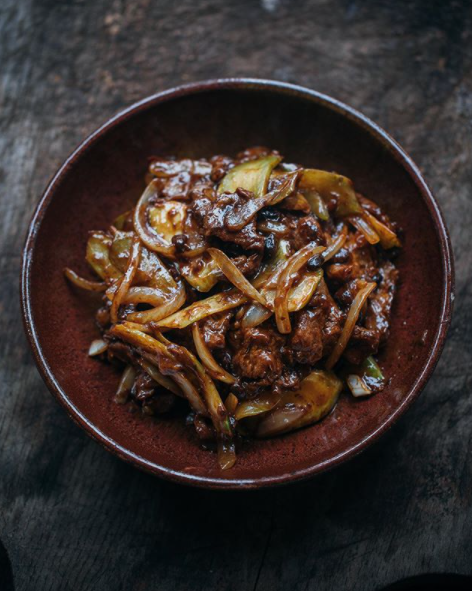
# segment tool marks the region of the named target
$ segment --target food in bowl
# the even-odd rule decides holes
[[[260,147],[243,150],[235,159],[218,155],[206,160],[151,157],[144,190],[135,207],[116,218],[108,230],[90,232],[85,258],[100,281],[83,278],[67,267],[65,276],[79,288],[102,293],[102,304],[95,317],[102,336],[92,342],[88,354],[121,365],[123,373],[114,399],[120,404],[131,403],[149,415],[184,414],[205,448],[217,450],[219,466],[224,470],[234,466],[239,439],[277,436],[318,422],[332,410],[343,388],[356,397],[370,396],[382,390],[386,381],[374,357],[386,341],[398,274],[394,260],[401,245],[395,223],[372,201],[356,192],[351,180],[336,173],[285,163],[279,152]]]

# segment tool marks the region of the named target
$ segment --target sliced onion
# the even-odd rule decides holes
[[[158,288],[146,286],[135,286],[130,288],[123,298],[122,303],[133,304],[148,304],[154,307],[160,306],[162,304],[168,299],[168,295]]]
[[[323,259],[325,263],[332,258],[343,247],[345,242],[347,238],[347,226],[343,224],[343,227],[340,234],[334,240],[326,249],[323,254]]]
[[[235,382],[235,378],[219,365],[211,353],[204,340],[197,322],[192,324],[192,334],[196,350],[203,364],[213,377],[218,380],[228,384],[232,384]]]
[[[280,402],[280,396],[270,392],[270,393],[261,395],[251,400],[244,401],[239,404],[235,412],[235,419],[239,421],[245,418],[256,416],[271,410]]]
[[[262,438],[280,434],[296,429],[303,418],[307,413],[306,407],[285,406],[279,409],[274,409],[274,411],[264,417],[257,430],[257,436]]]
[[[114,398],[114,401],[119,404],[125,404],[128,398],[128,396],[133,386],[136,376],[136,372],[132,365],[128,365],[125,369],[120,380],[120,382]]]
[[[184,304],[186,299],[186,290],[181,282],[177,289],[173,290],[168,301],[153,309],[141,312],[135,312],[126,317],[131,321],[144,324],[151,322],[157,322],[164,318],[166,318],[178,311]]]
[[[371,244],[376,244],[380,241],[380,237],[377,233],[365,219],[361,216],[351,216],[348,218],[350,222],[357,230],[363,234],[367,241]]]
[[[368,283],[365,287],[360,290],[355,297],[352,303],[345,323],[339,339],[329,357],[326,363],[326,368],[329,369],[333,368],[343,353],[350,339],[362,308],[373,290],[377,287],[377,283]]]
[[[191,382],[185,375],[180,373],[175,373],[172,377],[175,381],[180,387],[188,401],[192,409],[196,412],[204,416],[208,416],[208,412],[206,408],[201,399],[200,395],[195,387]]]
[[[181,329],[186,327],[195,322],[214,314],[234,308],[246,302],[247,298],[237,290],[219,293],[203,300],[198,301],[168,317],[156,323],[158,327],[163,328]]]
[[[305,196],[298,192],[289,196],[282,201],[279,207],[282,209],[292,211],[299,211],[307,214],[311,213],[311,207]]]
[[[221,250],[214,248],[209,248],[208,251],[229,281],[245,295],[250,299],[254,300],[267,307],[267,303],[263,295],[257,291],[234,264]]]
[[[145,333],[135,329],[127,323],[114,325],[110,330],[111,334],[131,344],[159,357],[166,357],[171,360],[175,361],[174,357],[165,345],[158,340]],[[207,410],[195,388],[184,374],[180,372],[174,372],[171,377],[181,388],[188,400],[191,406],[196,412],[206,415]]]
[[[112,241],[109,235],[103,232],[91,232],[87,242],[86,255],[86,259],[88,263],[99,277],[103,280],[108,283],[121,278],[122,272],[111,263],[110,256],[110,249]]]
[[[319,193],[315,190],[304,190],[303,194],[308,202],[313,213],[320,219],[324,221],[329,220],[329,212],[327,207]]]
[[[182,393],[176,385],[173,380],[168,377],[163,375],[159,370],[157,366],[147,360],[141,358],[137,360],[139,364],[154,381],[176,395],[181,397]]]
[[[366,385],[360,376],[353,374],[347,377],[346,380],[348,386],[351,392],[354,397],[361,397],[368,396],[372,394],[372,390]]]
[[[110,312],[111,321],[114,323],[118,321],[118,315],[119,307],[134,279],[140,260],[140,241],[135,237],[132,246],[127,268],[119,286],[114,295]]]
[[[323,276],[323,269],[319,269],[316,271],[307,273],[296,287],[292,288],[288,297],[288,312],[297,312],[304,308],[310,300],[318,286]]]
[[[228,412],[233,415],[239,403],[239,401],[237,397],[232,393],[230,393],[226,398],[224,403]]]
[[[319,246],[314,243],[310,243],[292,256],[287,262],[280,276],[277,288],[275,300],[275,312],[277,327],[282,334],[288,334],[291,330],[291,326],[288,308],[288,297],[289,291],[296,277],[297,272],[315,255],[324,251],[325,247]]]
[[[155,183],[151,181],[140,198],[136,206],[133,219],[134,228],[141,240],[150,250],[157,252],[169,258],[175,258],[175,247],[162,239],[152,228],[148,223],[147,212],[148,206],[151,199],[157,196],[157,187]]]
[[[141,324],[132,322],[130,321],[126,321],[125,324],[127,328],[135,330],[139,332],[147,334],[153,336],[153,332],[152,328],[149,327]]]
[[[288,231],[287,226],[283,223],[271,220],[265,220],[257,223],[257,229],[263,232],[275,234],[277,236],[283,237],[287,235]]]
[[[95,356],[99,355],[103,353],[108,349],[108,345],[107,342],[102,339],[96,339],[91,342],[88,353],[89,356]]]
[[[304,276],[298,285],[290,289],[288,297],[288,312],[294,312],[299,311],[307,305],[318,286],[323,275],[322,269],[318,269],[317,271],[308,273]],[[253,303],[247,308],[241,321],[242,328],[256,327],[272,316],[276,292],[272,289],[261,290],[269,305],[269,309],[257,303]]]
[[[224,405],[213,381],[205,368],[191,352],[185,347],[173,343],[158,331],[156,331],[156,337],[162,345],[166,347],[169,353],[181,363],[187,366],[196,376],[201,385],[203,397],[214,426],[218,434],[222,436],[232,436],[232,430],[229,422],[226,408]]]
[[[257,428],[256,435],[262,437],[277,435],[303,427],[318,421],[328,414],[334,406],[342,389],[342,382],[332,371],[314,370],[301,382],[299,390],[286,392],[282,396],[281,402],[272,410],[263,416]]]
[[[64,273],[67,279],[77,286],[81,288],[89,291],[102,292],[107,289],[107,284],[104,282],[91,281],[80,276],[71,269],[69,268],[64,268]]]
[[[396,234],[389,228],[383,223],[368,212],[364,210],[363,216],[373,229],[378,235],[380,239],[381,246],[386,249],[389,249],[395,247],[401,247],[401,243]]]
[[[186,347],[173,344],[169,349],[177,354],[179,360],[187,364],[197,377],[202,387],[202,394],[214,426],[218,435],[228,437],[232,437],[232,431],[226,408],[222,401],[221,397],[212,379],[204,367],[193,354]]]
[[[241,326],[244,328],[256,327],[266,320],[272,316],[273,312],[269,309],[257,303],[254,303],[249,306],[244,315],[241,321]]]
[[[172,239],[175,235],[184,233],[184,224],[187,213],[187,205],[179,201],[167,200],[150,207],[147,211],[147,217],[150,227],[161,239],[164,243],[170,246],[172,245]]]
[[[142,330],[137,328],[135,323],[127,322],[114,325],[110,330],[111,334],[127,342],[136,347],[140,347],[149,352],[155,354],[169,358],[173,358],[165,345]]]
[[[276,286],[279,273],[290,256],[290,241],[283,239],[279,239],[277,249],[274,255],[264,266],[259,274],[252,281],[253,286],[257,289],[262,288],[264,289]]]
[[[224,277],[215,261],[209,256],[203,255],[196,260],[190,261],[180,262],[179,269],[185,280],[193,287],[199,291],[205,293],[211,290],[219,280],[223,279]]]
[[[233,441],[228,441],[221,439],[218,442],[217,447],[218,463],[221,470],[227,470],[233,467],[236,461],[235,445]]]

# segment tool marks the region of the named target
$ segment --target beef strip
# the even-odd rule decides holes
[[[365,326],[369,329],[379,331],[380,343],[383,343],[387,339],[392,305],[398,277],[398,271],[390,261],[386,261],[380,266],[379,270],[381,277],[381,281],[376,291],[374,291],[370,298],[365,320]]]
[[[191,207],[194,216],[203,232],[206,237],[218,237],[221,241],[232,243],[248,251],[264,252],[264,237],[257,232],[255,219],[253,219],[240,230],[233,231],[228,228],[227,217],[234,215],[235,209],[243,207],[246,202],[250,197],[243,191],[239,191],[233,194],[225,193],[221,195],[214,195],[211,197],[206,193],[194,200]]]
[[[262,146],[255,146],[238,153],[235,164],[238,164],[249,161],[258,159],[272,154],[276,155],[280,154],[276,151]]]
[[[300,387],[301,377],[300,371],[293,369],[289,369],[287,368],[283,370],[283,374],[275,380],[272,385],[272,392],[279,395],[283,395],[284,392],[297,390]]]
[[[218,155],[210,158],[210,162],[212,166],[211,176],[211,180],[216,183],[222,180],[222,179],[233,165],[234,167],[234,163],[233,159],[223,155]]]
[[[318,308],[303,310],[297,313],[292,332],[291,332],[288,345],[290,348],[292,360],[300,364],[313,366],[320,360],[323,354],[323,329],[327,316],[325,307],[316,307]]]
[[[236,350],[233,356],[233,365],[236,370],[237,374],[245,378],[256,380],[265,380],[271,384],[277,377],[281,375],[283,367],[281,355],[281,348],[284,338],[271,328],[264,328],[258,327],[242,329],[233,341],[238,341]]]
[[[356,325],[347,348],[344,355],[349,362],[356,364],[360,364],[366,357],[377,353],[380,345],[387,339],[389,326],[390,317],[396,283],[398,279],[398,271],[390,261],[385,261],[379,268],[379,272],[381,279],[379,286],[372,294],[369,299],[364,321],[364,326]]]
[[[330,293],[324,280],[322,279],[315,293],[309,303],[309,309],[322,309],[325,314],[325,318],[322,331],[323,349],[323,356],[329,355],[340,336],[345,318],[344,314],[340,310]]]
[[[147,373],[141,372],[137,377],[133,385],[131,392],[131,396],[138,402],[142,402],[152,397],[157,384]]]
[[[283,238],[289,241],[293,252],[295,252],[310,243],[314,242],[320,245],[325,245],[326,241],[324,233],[318,220],[313,215],[302,215],[269,207],[259,212],[257,219],[259,228],[268,234],[272,232],[279,238]]]
[[[131,346],[120,341],[112,340],[108,345],[107,354],[108,360],[112,361],[116,359],[124,363],[129,364],[135,364],[136,362],[132,347]],[[107,333],[105,333],[104,336],[107,341]]]
[[[357,198],[360,203],[365,210],[386,225],[387,227],[393,231],[397,231],[397,225],[390,220],[389,216],[382,212],[381,208],[377,204],[360,194],[356,193]]]
[[[223,349],[226,345],[226,333],[230,325],[231,320],[233,316],[233,310],[228,311],[210,316],[203,320],[200,327],[202,333],[206,344],[210,350],[215,349]]]
[[[352,333],[349,344],[344,353],[344,357],[351,363],[358,365],[368,356],[377,353],[379,346],[379,332],[375,330],[370,330],[360,325],[356,325]]]
[[[155,158],[151,162],[149,168],[150,173],[159,179],[160,195],[166,199],[189,200],[191,191],[195,183],[204,177],[209,178],[212,171],[212,167],[210,163],[204,160],[194,161],[188,159],[176,160],[170,160]]]

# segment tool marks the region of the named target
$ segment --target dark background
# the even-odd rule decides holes
[[[10,564],[17,590],[262,590],[374,591],[401,578],[421,573],[452,572],[472,575],[472,349],[472,192],[472,2],[341,0],[203,0],[65,1],[1,0],[0,5],[0,562],[0,591],[10,589]],[[137,471],[104,451],[75,426],[46,390],[33,363],[21,326],[18,291],[21,250],[29,219],[45,185],[67,154],[89,133],[117,111],[142,97],[181,83],[222,76],[256,76],[298,83],[331,95],[364,112],[389,131],[415,159],[438,198],[450,230],[456,258],[456,298],[454,320],[443,356],[426,390],[408,414],[375,447],[347,465],[306,484],[265,491],[239,494],[207,492],[169,484]]]

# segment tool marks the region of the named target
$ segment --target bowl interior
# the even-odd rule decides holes
[[[97,135],[72,158],[47,191],[46,203],[41,209],[27,247],[25,291],[32,318],[31,330],[37,335],[43,372],[55,381],[61,401],[78,421],[110,448],[146,468],[176,479],[216,486],[260,485],[294,478],[323,469],[354,453],[383,430],[415,394],[438,338],[449,272],[444,260],[444,238],[431,205],[396,149],[368,124],[323,99],[294,90],[254,85],[246,87],[211,88],[151,100],[116,120]],[[143,188],[148,157],[154,154],[196,157],[209,156],[219,153],[233,154],[251,145],[266,145],[277,149],[289,160],[313,167],[334,170],[353,179],[356,189],[375,200],[404,230],[404,248],[397,262],[402,276],[394,307],[390,339],[378,359],[390,383],[381,394],[360,402],[344,394],[334,411],[320,424],[280,438],[252,442],[240,450],[235,468],[221,474],[214,454],[201,450],[192,430],[185,427],[182,419],[145,418],[112,401],[120,376],[114,368],[86,356],[90,341],[98,335],[93,318],[97,300],[70,287],[61,270],[68,265],[87,276],[88,270],[84,257],[88,230],[106,228],[117,215],[133,205]]]

